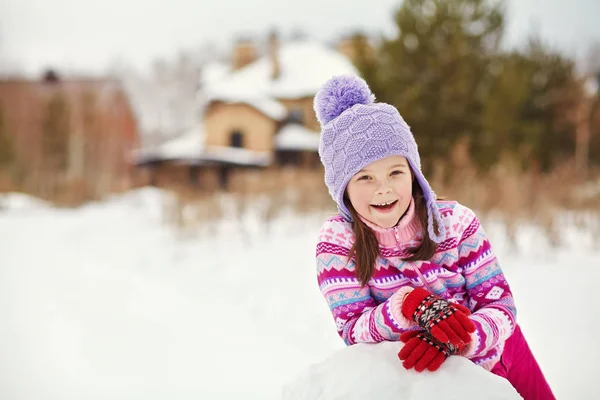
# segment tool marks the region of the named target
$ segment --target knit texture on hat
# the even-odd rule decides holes
[[[444,229],[436,202],[436,196],[421,171],[420,158],[417,145],[408,125],[401,116],[396,108],[388,104],[375,102],[375,98],[366,82],[358,76],[335,76],[325,83],[314,98],[314,109],[322,129],[319,147],[319,156],[325,168],[325,182],[332,197],[336,202],[341,215],[348,221],[353,221],[343,199],[347,184],[354,175],[371,163],[389,156],[400,155],[406,158],[414,175],[422,189],[427,206],[428,218],[427,230],[431,239],[438,243],[444,240]],[[439,234],[435,234],[433,227],[433,220],[437,221]]]

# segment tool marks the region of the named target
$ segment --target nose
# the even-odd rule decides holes
[[[376,193],[381,195],[391,193],[391,186],[388,181],[383,181],[379,186]]]

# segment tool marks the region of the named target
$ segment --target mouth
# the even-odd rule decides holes
[[[387,212],[392,210],[395,206],[398,201],[396,200],[388,202],[371,204],[369,205],[379,211],[383,212]]]

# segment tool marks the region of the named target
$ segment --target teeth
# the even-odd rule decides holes
[[[378,206],[385,206],[393,204],[396,200],[392,201],[385,203],[373,204],[371,205]]]

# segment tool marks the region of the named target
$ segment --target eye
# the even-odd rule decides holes
[[[371,178],[371,177],[367,175],[364,175],[360,177],[356,180],[370,180]]]
[[[403,174],[405,173],[401,170],[395,170],[393,171],[392,171],[390,175],[398,175]]]

